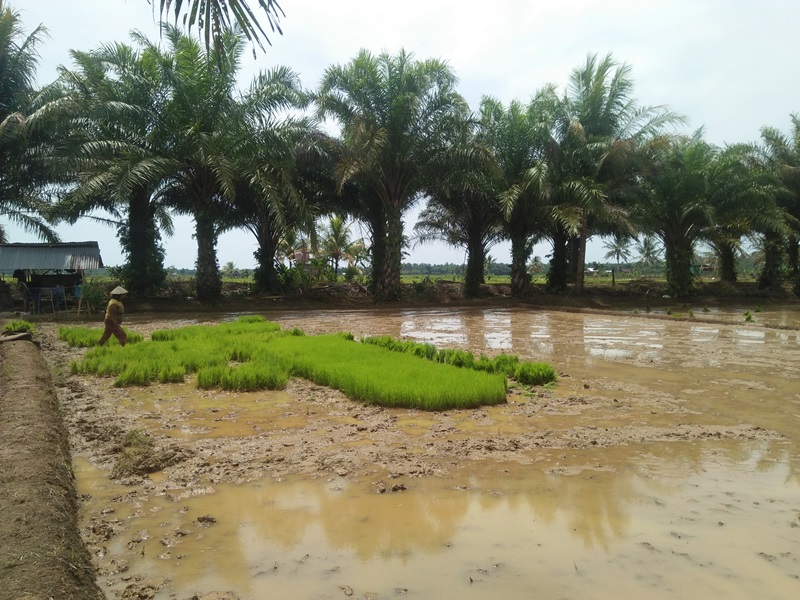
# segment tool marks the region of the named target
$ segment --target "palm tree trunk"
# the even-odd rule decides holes
[[[782,255],[781,238],[778,234],[772,233],[766,233],[764,243],[764,266],[758,282],[758,288],[764,290],[770,289],[778,285],[780,281],[780,274],[779,272]]]
[[[280,284],[275,264],[275,259],[278,246],[278,240],[268,232],[261,232],[257,239],[258,241],[258,248],[254,253],[257,262],[257,266],[254,273],[255,286],[258,292],[276,293],[280,291]]]
[[[382,296],[377,300],[392,301],[400,300],[401,293],[401,269],[403,234],[403,225],[399,206],[388,206],[387,212],[386,260],[384,266],[382,290]]]
[[[581,223],[579,236],[577,242],[577,252],[575,268],[575,294],[582,294],[584,287],[585,263],[586,244],[588,233],[588,224],[586,214],[581,215]]]
[[[471,239],[468,245],[468,254],[464,285],[464,297],[471,298],[477,297],[480,293],[480,287],[484,280],[484,267],[486,256],[485,248],[480,239]]]
[[[196,238],[198,250],[196,269],[196,277],[197,299],[203,302],[210,302],[217,301],[221,295],[221,280],[216,253],[216,236],[213,217],[212,219],[206,211],[198,211],[195,215]]]
[[[690,294],[692,290],[692,282],[691,263],[693,254],[691,244],[685,240],[677,240],[665,239],[666,267],[666,276],[669,289],[673,296],[678,297],[682,297]]]
[[[567,288],[568,274],[568,237],[565,232],[557,232],[553,237],[552,246],[553,250],[550,262],[550,267],[547,276],[547,287],[550,292],[559,292],[563,291]]]
[[[383,211],[381,207],[377,214],[372,215],[369,224],[371,235],[371,272],[369,284],[369,290],[375,300],[383,297],[383,277],[386,261],[386,225]]]
[[[800,248],[798,245],[800,242],[797,235],[791,235],[788,237],[787,260],[791,274],[795,277],[800,277]]]
[[[733,245],[724,242],[719,244],[717,249],[720,267],[720,277],[721,281],[729,283],[735,283],[737,280],[737,276],[735,268],[735,249]]]
[[[530,292],[530,275],[527,270],[527,261],[532,250],[527,235],[516,235],[511,238],[512,247],[511,250],[512,257],[511,272],[511,295],[519,298],[527,296]]]
[[[120,236],[124,251],[127,255],[127,260],[124,268],[126,285],[132,294],[140,296],[151,296],[163,283],[166,278],[166,272],[163,265],[164,252],[159,243],[160,237],[148,188],[143,185],[132,192],[128,207],[128,219],[122,235]]]

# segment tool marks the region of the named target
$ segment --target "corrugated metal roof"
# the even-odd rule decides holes
[[[0,271],[9,272],[17,269],[62,270],[91,270],[103,267],[98,242],[71,242],[69,243],[22,243],[0,244]]]

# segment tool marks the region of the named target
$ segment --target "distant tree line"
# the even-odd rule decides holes
[[[455,72],[443,60],[417,59],[409,52],[372,54],[364,49],[346,64],[329,66],[316,90],[305,89],[292,69],[280,65],[259,74],[241,92],[236,80],[249,37],[223,20],[212,26],[214,44],[202,41],[174,25],[164,25],[161,44],[134,33],[130,42],[72,51],[57,80],[39,89],[34,86],[38,47],[46,31],[41,26],[26,35],[16,10],[0,1],[0,218],[55,241],[54,224],[90,217],[116,227],[125,258],[121,276],[133,294],[152,294],[166,279],[162,236],[172,234],[174,214],[192,216],[197,254],[195,274],[197,298],[212,302],[222,295],[216,240],[226,230],[248,231],[256,241],[254,281],[259,292],[282,291],[308,269],[368,274],[369,288],[378,301],[400,298],[405,216],[418,201],[424,204],[410,243],[440,240],[465,251],[464,292],[476,296],[487,273],[488,251],[500,241],[510,242],[510,286],[515,297],[528,295],[534,272],[545,273],[548,289],[583,291],[587,239],[602,236],[619,262],[625,260],[619,250],[633,245],[642,265],[662,258],[671,293],[681,296],[692,292],[694,254],[702,244],[713,249],[721,280],[736,281],[736,260],[746,242],[764,254],[758,285],[766,290],[792,280],[800,293],[800,117],[793,115],[790,135],[765,126],[758,142],[718,147],[704,140],[702,132],[675,133],[685,119],[662,106],[642,106],[634,100],[631,67],[608,56],[591,55],[572,71],[566,91],[547,85],[533,90],[530,101],[505,104],[487,94],[473,111],[458,92]],[[531,255],[535,243],[550,243],[547,266]],[[341,132],[332,136],[318,126],[323,119],[337,124]],[[351,240],[353,222],[367,232],[364,240]],[[277,3],[267,2],[263,9],[277,20]],[[0,241],[7,238],[0,220]]]

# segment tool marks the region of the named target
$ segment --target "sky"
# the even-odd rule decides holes
[[[459,77],[459,90],[474,110],[486,94],[507,103],[515,99],[526,101],[543,85],[551,83],[564,90],[572,70],[585,62],[587,55],[612,53],[616,60],[631,65],[635,96],[641,105],[664,105],[687,118],[686,133],[703,126],[706,140],[717,145],[758,141],[761,127],[769,125],[788,132],[790,114],[800,112],[800,79],[797,74],[800,51],[800,3],[795,0],[517,0],[406,0],[399,2],[367,0],[279,0],[286,15],[280,19],[283,35],[270,35],[272,46],[244,56],[241,81],[244,88],[259,71],[283,64],[297,71],[305,88],[315,89],[328,66],[348,63],[362,47],[374,53],[408,50],[418,59],[438,58],[447,62]],[[49,33],[40,46],[39,84],[49,83],[57,77],[57,65],[71,66],[69,49],[90,50],[110,41],[130,42],[129,31],[138,30],[154,41],[159,37],[157,18],[146,0],[5,0],[19,12],[26,32],[41,24]],[[118,265],[124,261],[113,229],[86,220],[73,225],[56,227],[63,241],[98,240],[105,265]],[[196,258],[192,219],[176,218],[176,235],[164,240],[167,267],[192,268]],[[238,268],[253,268],[255,243],[250,233],[235,231],[221,235],[217,246],[220,266],[232,261]],[[465,263],[465,251],[438,243],[412,247],[407,262]],[[587,248],[587,261],[603,261],[606,252],[601,239],[592,239]],[[496,245],[490,253],[497,262],[510,262],[510,244]],[[10,241],[39,241],[9,225]],[[405,214],[407,235],[415,221],[418,208]],[[533,252],[544,259],[551,249],[542,243]],[[354,237],[362,235],[354,225]]]

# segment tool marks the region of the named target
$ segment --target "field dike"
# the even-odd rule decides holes
[[[81,538],[77,521],[77,498],[67,435],[49,369],[38,347],[27,340],[0,343],[0,434],[3,442],[0,446],[0,591],[0,600],[43,599],[97,600],[105,597],[97,585],[89,554]]]

